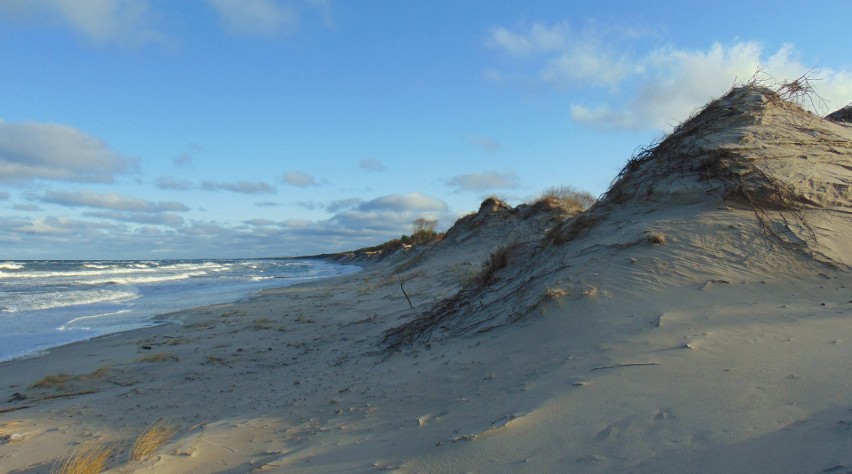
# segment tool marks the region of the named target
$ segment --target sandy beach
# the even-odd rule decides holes
[[[162,316],[166,324],[59,347],[39,356],[0,364],[0,472],[49,472],[59,459],[86,445],[109,446],[108,472],[720,472],[852,473],[852,218],[852,130],[848,122],[825,120],[783,100],[780,93],[750,84],[733,90],[678,127],[666,140],[633,158],[602,200],[584,212],[551,201],[513,207],[493,198],[452,227],[441,242],[366,261],[364,272],[265,292],[245,302],[204,307]],[[143,458],[130,460],[133,442],[158,419],[174,427],[165,441]]]

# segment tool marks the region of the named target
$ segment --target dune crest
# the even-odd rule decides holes
[[[588,210],[561,221],[538,241],[517,241],[500,257],[508,261],[489,269],[495,273],[488,282],[476,281],[464,286],[459,293],[439,303],[422,316],[388,332],[386,339],[391,349],[442,334],[451,335],[484,332],[533,315],[556,294],[586,297],[604,291],[612,297],[628,296],[638,291],[657,291],[667,287],[737,277],[755,281],[781,273],[791,278],[820,271],[822,267],[849,269],[852,264],[852,202],[849,191],[852,181],[852,129],[817,117],[765,87],[748,85],[738,87],[711,103],[675,129],[668,137],[632,158],[600,201]],[[488,226],[482,211],[495,205],[487,200],[477,216],[459,223],[466,228],[479,221]],[[503,215],[510,215],[509,207],[498,208]]]

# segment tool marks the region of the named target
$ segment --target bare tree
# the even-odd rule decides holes
[[[437,219],[430,219],[421,217],[414,220],[413,225],[413,233],[416,234],[423,233],[427,233],[431,234],[435,232],[435,228],[437,227]]]

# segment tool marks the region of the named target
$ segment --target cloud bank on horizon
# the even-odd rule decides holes
[[[211,0],[178,4],[138,0],[0,0],[0,48],[7,50],[1,66],[16,73],[0,78],[0,93],[9,95],[0,126],[0,259],[51,258],[198,258],[300,255],[338,251],[370,245],[410,232],[415,218],[437,218],[444,229],[495,192],[518,203],[549,187],[566,184],[600,193],[635,148],[652,140],[737,81],[744,82],[760,70],[778,83],[812,72],[821,101],[802,104],[821,116],[852,101],[852,68],[840,49],[803,50],[795,45],[806,37],[783,37],[784,28],[760,30],[760,39],[739,39],[745,30],[724,40],[706,33],[680,31],[677,12],[647,24],[637,10],[628,24],[576,18],[607,18],[610,12],[600,6],[581,12],[536,1],[528,7],[483,9],[475,2],[454,12],[466,21],[441,22],[447,3],[401,6],[389,1],[365,7],[324,0]],[[841,16],[823,21],[843,28]],[[794,11],[781,23],[798,21]]]

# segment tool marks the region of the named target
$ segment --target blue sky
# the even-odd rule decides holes
[[[656,139],[695,109],[761,69],[778,82],[795,78],[816,67],[816,90],[826,103],[816,103],[823,115],[852,101],[852,61],[848,54],[851,2],[817,2],[791,9],[774,2],[576,2],[253,0],[0,0],[0,259],[189,258],[288,256],[338,251],[374,244],[410,232],[417,217],[437,218],[444,230],[459,216],[476,210],[483,197],[500,195],[513,204],[529,201],[548,187],[565,185],[601,194],[634,151]]]

